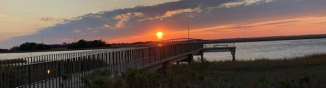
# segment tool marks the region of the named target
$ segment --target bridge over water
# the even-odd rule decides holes
[[[82,87],[83,83],[80,78],[86,75],[88,75],[97,70],[103,69],[112,70],[113,75],[117,75],[122,72],[125,72],[129,69],[157,70],[157,69],[166,68],[169,64],[177,62],[186,62],[190,63],[194,60],[193,57],[195,55],[200,55],[203,59],[203,52],[217,52],[230,51],[233,56],[233,60],[235,60],[235,50],[236,48],[234,44],[228,45],[216,45],[213,47],[205,47],[204,44],[217,43],[245,42],[256,41],[261,41],[265,40],[268,41],[281,40],[298,39],[321,38],[326,38],[326,35],[320,35],[318,36],[284,37],[276,37],[254,38],[212,40],[190,39],[185,38],[181,39],[174,39],[151,43],[137,44],[128,44],[116,45],[113,47],[128,47],[130,48],[110,49],[106,49],[77,52],[55,54],[47,55],[43,55],[4,60],[0,60],[0,88],[15,88],[13,87],[22,88],[60,88],[60,84],[64,83],[68,83],[69,88]],[[70,74],[72,77],[68,80],[64,80],[61,76],[65,74]]]

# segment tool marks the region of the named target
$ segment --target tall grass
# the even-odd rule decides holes
[[[258,88],[321,88],[326,87],[326,77],[326,54],[321,54],[317,55],[313,55],[304,57],[290,59],[272,60],[264,59],[248,61],[215,61],[211,62],[204,60],[203,62],[197,61],[191,64],[171,65],[167,70],[163,71],[163,70],[148,72],[144,72],[140,70],[134,69],[129,69],[126,73],[122,73],[122,75],[113,77],[109,73],[103,74],[107,71],[97,71],[90,75],[83,77],[84,82],[89,85],[85,87],[94,88],[161,88],[253,88],[251,87]]]
[[[209,69],[214,70],[224,71],[229,70],[241,70],[260,69],[272,69],[281,68],[298,67],[313,66],[326,64],[326,54],[314,54],[316,55],[311,55],[302,57],[292,58],[287,58],[274,60],[270,59],[261,59],[245,61],[215,61],[209,63],[212,65],[214,66],[210,66]]]

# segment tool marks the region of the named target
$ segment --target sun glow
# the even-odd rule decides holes
[[[156,33],[158,34],[157,35],[158,39],[162,39],[163,35],[164,34],[160,31]]]

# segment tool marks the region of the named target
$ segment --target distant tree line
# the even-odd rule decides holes
[[[27,42],[20,45],[21,46],[16,46],[11,48],[10,51],[30,51],[45,50],[51,50],[51,45],[49,45],[38,43],[31,42]]]
[[[45,50],[49,50],[57,48],[61,48],[76,49],[94,48],[101,47],[110,47],[110,45],[106,44],[105,41],[99,40],[87,41],[82,39],[77,42],[69,43],[63,43],[62,45],[60,44],[48,45],[39,43],[29,42],[24,43],[18,46],[13,47],[10,49],[0,49],[0,52],[4,52],[19,51],[32,51]]]
[[[0,52],[5,52],[9,51],[9,49],[0,49]]]
[[[59,48],[63,49],[61,48],[67,48],[67,44],[65,43],[63,44],[52,44],[51,47],[53,49],[61,49]]]
[[[104,47],[108,47],[110,46],[106,44],[105,41],[99,40],[87,41],[83,39],[79,40],[78,42],[68,43],[67,46],[68,49],[78,49],[89,48]]]

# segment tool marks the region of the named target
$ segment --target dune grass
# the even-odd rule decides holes
[[[322,88],[326,87],[326,66],[326,54],[319,54],[317,55],[312,55],[304,57],[288,59],[272,60],[264,59],[248,61],[212,61],[214,62],[205,61],[201,62],[197,61],[191,64],[172,65],[164,71],[163,70],[152,72],[144,72],[140,70],[130,70],[120,76],[112,77],[109,75],[106,77],[99,77],[95,76],[89,80],[84,80],[89,84],[93,84],[87,87],[96,88],[112,87],[119,88]]]
[[[288,58],[282,59],[278,59],[274,60],[268,59],[261,59],[245,61],[216,61],[208,62],[208,63],[213,66],[210,66],[206,69],[222,71],[231,70],[246,70],[259,69],[263,70],[264,69],[272,69],[283,68],[300,67],[313,66],[326,64],[326,54],[314,54],[316,55],[311,55],[303,57],[292,58],[286,59]]]

